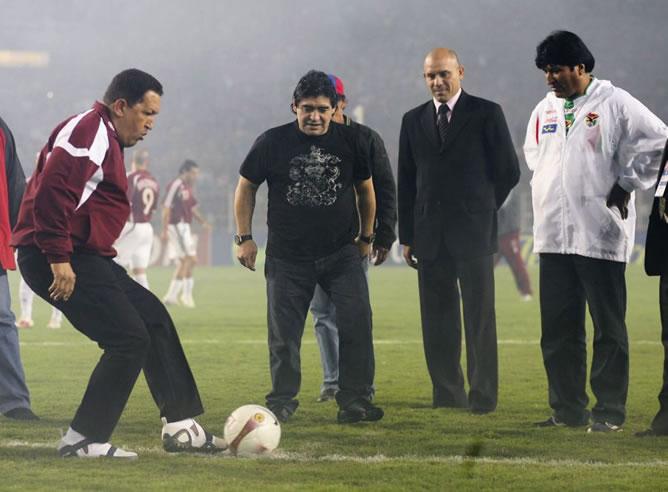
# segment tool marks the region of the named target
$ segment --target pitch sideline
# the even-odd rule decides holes
[[[264,456],[253,456],[238,458],[226,453],[219,455],[191,455],[211,459],[239,459],[272,460],[312,463],[325,462],[348,462],[369,465],[391,463],[433,463],[454,464],[473,463],[483,465],[540,466],[559,468],[567,467],[572,468],[584,467],[599,468],[641,468],[645,467],[658,468],[668,468],[668,460],[655,460],[644,462],[627,462],[609,463],[593,461],[561,460],[544,460],[528,457],[506,458],[470,457],[457,455],[443,456],[429,456],[407,455],[397,456],[373,455],[368,457],[336,454],[319,456],[314,456],[303,453],[283,451],[279,449],[271,454]],[[53,451],[56,457],[56,442],[32,442],[17,440],[0,440],[0,447],[11,448],[48,449]],[[132,447],[132,450],[142,455],[173,457],[180,455],[168,454],[159,447]]]

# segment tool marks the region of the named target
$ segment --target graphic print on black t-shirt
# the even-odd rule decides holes
[[[356,128],[331,123],[327,134],[319,136],[307,136],[299,129],[297,121],[267,130],[256,140],[240,168],[240,175],[257,186],[266,181],[268,185],[268,197],[267,214],[268,236],[266,248],[266,255],[291,261],[311,261],[331,254],[348,244],[352,244],[359,231],[359,225],[354,186],[357,181],[362,181],[370,178],[368,147],[367,142]]]
[[[336,181],[342,173],[338,165],[341,161],[340,157],[327,153],[322,149],[312,144],[309,154],[297,155],[290,160],[289,177],[294,183],[288,186],[286,197],[289,204],[295,206],[320,207],[331,206],[337,201],[337,192],[344,186]]]

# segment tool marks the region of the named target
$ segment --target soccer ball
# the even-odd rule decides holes
[[[224,437],[228,444],[231,452],[236,455],[253,454],[262,454],[271,452],[278,446],[281,435],[281,429],[278,419],[270,410],[261,406],[252,404],[242,406],[233,411],[226,421],[224,428]]]

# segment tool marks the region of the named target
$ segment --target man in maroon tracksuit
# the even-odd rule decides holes
[[[197,388],[171,319],[163,305],[152,293],[130,278],[124,269],[111,260],[116,253],[112,246],[122,229],[130,210],[126,194],[127,181],[123,159],[123,149],[134,145],[151,130],[160,108],[162,86],[153,76],[136,69],[129,69],[115,75],[101,102],[96,102],[90,110],[67,119],[56,127],[42,151],[22,202],[12,243],[18,250],[18,262],[22,275],[33,291],[62,311],[75,328],[97,343],[104,351],[91,377],[82,401],[68,430],[57,448],[62,456],[93,457],[102,456],[134,458],[137,454],[113,447],[108,441],[122,413],[139,373],[143,369],[151,392],[163,420],[163,446],[168,451],[217,451],[227,447],[224,441],[209,434],[191,418],[204,412]]]

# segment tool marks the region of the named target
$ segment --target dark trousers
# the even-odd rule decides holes
[[[359,251],[355,245],[347,245],[332,255],[309,262],[294,262],[267,256],[265,264],[268,306],[268,335],[272,389],[267,396],[267,405],[271,408],[286,407],[292,412],[297,408],[298,402],[295,398],[299,391],[301,382],[300,349],[306,316],[316,285],[320,285],[332,301],[336,309],[339,341],[339,391],[336,398],[339,406],[343,407],[366,394],[366,390],[373,382],[375,364],[373,351],[371,311],[366,277],[361,265]]]
[[[492,255],[466,260],[458,260],[451,257],[443,245],[437,258],[430,260],[418,259],[418,275],[423,341],[426,360],[433,387],[433,406],[469,407],[473,410],[490,411],[496,409],[498,394],[498,366],[494,282],[494,261]],[[467,398],[460,361],[461,349],[460,289],[463,308],[467,363],[467,373],[470,390]]]
[[[658,397],[660,408],[651,425],[652,429],[659,433],[668,434],[668,275],[663,274],[660,278],[660,307],[662,330],[662,342],[664,349],[663,385]]]
[[[549,402],[557,418],[571,425],[583,424],[588,420],[586,384],[587,363],[585,321],[585,309],[587,303],[594,327],[593,356],[590,378],[591,389],[597,400],[592,410],[592,417],[596,421],[620,425],[624,422],[629,376],[629,357],[627,333],[625,322],[626,302],[625,263],[565,254],[540,254],[540,301],[542,334],[541,345],[549,389]]]
[[[122,413],[139,373],[143,369],[149,388],[162,416],[172,421],[193,417],[204,412],[197,388],[171,318],[163,305],[153,294],[131,279],[124,270],[111,259],[95,255],[74,253],[71,258],[71,265],[77,277],[73,294],[67,302],[53,302],[49,297],[48,288],[54,278],[45,257],[36,247],[21,247],[17,255],[20,271],[26,282],[35,293],[62,311],[76,329],[98,344],[103,353],[90,378],[86,392],[71,424],[72,429],[99,443],[108,441]]]

